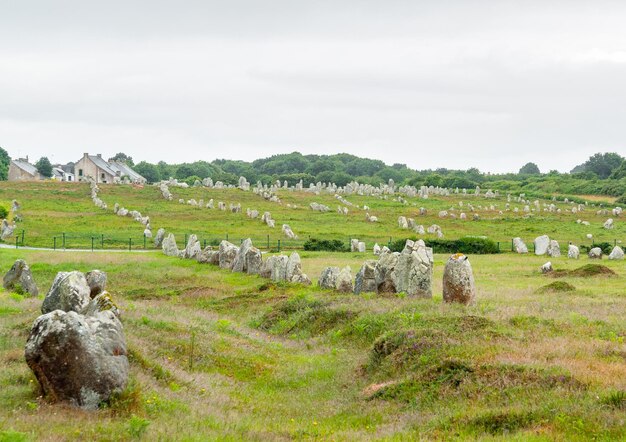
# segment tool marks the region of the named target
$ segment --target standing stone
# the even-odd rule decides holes
[[[41,309],[44,314],[57,310],[81,312],[84,310],[91,300],[91,291],[86,278],[82,272],[74,271],[70,272],[59,272],[55,278],[50,289],[46,295]]]
[[[560,257],[561,255],[559,243],[555,240],[550,240],[550,242],[547,251],[547,255],[553,257]]]
[[[105,272],[98,270],[92,270],[85,275],[88,285],[90,289],[90,294],[91,298],[93,298],[105,291],[107,280],[107,276]]]
[[[357,252],[358,250],[359,240],[357,239],[351,239],[351,252]]]
[[[219,265],[219,251],[213,250],[211,246],[207,246],[196,259],[199,263],[204,264],[208,264]]]
[[[165,237],[165,229],[163,228],[159,228],[156,235],[154,240],[154,244],[155,248],[158,248],[162,246],[163,241]]]
[[[354,290],[354,293],[358,295],[359,294],[365,292],[376,292],[377,288],[375,276],[375,272],[376,260],[367,260],[356,275]]]
[[[528,253],[528,249],[526,245],[523,240],[519,237],[517,237],[513,239],[513,243],[515,251],[519,254],[523,254]]]
[[[373,246],[373,251],[374,255],[379,256],[381,253],[381,249],[377,242],[376,244],[375,242],[374,248]]]
[[[588,255],[590,259],[602,259],[602,249],[599,247],[595,247],[590,250]]]
[[[476,292],[471,265],[467,256],[458,253],[451,256],[446,263],[444,270],[443,281],[443,297],[445,302],[454,302],[466,305],[475,303]]]
[[[277,282],[285,281],[286,279],[288,257],[284,255],[280,255],[276,256],[271,256],[268,260],[271,266],[271,270],[270,277],[272,281]]]
[[[352,293],[354,290],[351,270],[350,266],[345,266],[339,273],[337,277],[335,289],[342,293]]]
[[[579,257],[579,248],[576,246],[572,244],[569,244],[568,247],[568,258],[573,259],[578,259]]]
[[[405,250],[399,254],[395,267],[391,273],[391,277],[397,293],[404,292],[411,296],[416,296],[432,298],[432,287],[433,267],[434,261],[431,249],[424,246],[422,241],[418,241],[411,249],[405,246]]]
[[[398,262],[399,254],[397,251],[392,253],[382,253],[375,267],[375,278],[377,286],[377,293],[396,293],[395,279],[391,276]]]
[[[56,309],[37,318],[32,327],[25,349],[25,360],[37,378],[45,394],[54,400],[67,402],[86,409],[96,409],[101,402],[109,400],[113,393],[120,392],[125,388],[128,380],[129,366],[125,339],[120,321],[112,311],[101,311],[87,317],[75,312]]]
[[[163,253],[167,256],[179,256],[179,252],[174,235],[175,234],[169,233],[162,242],[162,247]]]
[[[39,292],[29,267],[25,261],[18,258],[3,279],[3,285],[5,289],[10,290],[14,288],[18,283],[24,292],[36,297]]]
[[[548,236],[547,235],[543,235],[538,237],[534,240],[535,252],[535,254],[539,256],[544,255],[547,253],[548,248],[550,244],[550,240]]]
[[[238,252],[239,248],[234,245],[226,240],[222,240],[219,247],[219,264],[220,268],[225,269],[232,269],[236,256]]]
[[[322,272],[318,281],[318,286],[323,289],[334,289],[336,286],[336,282],[340,271],[338,267],[326,267]]]
[[[233,261],[232,270],[234,272],[247,272],[247,269],[245,257],[248,251],[252,246],[252,241],[250,238],[246,238],[241,244]]]
[[[291,282],[293,278],[302,274],[301,264],[301,260],[299,255],[297,252],[293,252],[288,259],[286,270],[286,280]]]
[[[612,218],[610,218],[604,223],[603,227],[606,229],[613,229],[614,225],[614,222]]]
[[[202,251],[200,244],[195,234],[191,234],[188,239],[187,245],[183,251],[182,257],[186,259],[196,259],[201,255]]]
[[[553,268],[551,262],[547,262],[541,266],[541,272],[545,274],[545,273],[549,273],[553,271]]]
[[[624,259],[624,253],[623,249],[619,246],[615,246],[612,250],[608,257],[609,260],[620,260]]]
[[[257,247],[252,246],[246,251],[245,258],[245,267],[248,274],[252,274],[256,275],[260,273],[262,265],[262,256],[261,252]]]
[[[366,246],[365,242],[359,242],[358,245],[358,252],[362,253],[366,252]]]

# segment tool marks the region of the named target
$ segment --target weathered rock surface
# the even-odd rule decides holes
[[[471,265],[467,256],[459,253],[450,257],[446,263],[444,270],[443,281],[443,298],[445,302],[451,302],[460,303],[466,305],[475,303],[476,292],[473,274]]]
[[[547,255],[553,257],[560,257],[561,255],[559,243],[555,240],[550,240],[549,245],[547,251]]]
[[[91,299],[91,291],[86,278],[82,272],[74,271],[70,272],[59,272],[55,278],[52,285],[45,298],[42,305],[42,313],[46,314],[55,310],[62,310],[66,312],[73,311],[81,313],[87,306]]]
[[[73,311],[54,310],[37,318],[31,330],[25,349],[26,362],[37,378],[45,394],[54,400],[63,401],[88,409],[96,409],[100,403],[109,399],[113,393],[124,389],[127,383],[129,370],[126,345],[121,323],[112,311],[101,311],[92,316],[85,316]]]
[[[188,239],[186,247],[183,251],[182,256],[185,259],[197,259],[200,254],[202,253],[202,249],[198,239],[195,234],[191,234]]]
[[[548,248],[550,244],[550,240],[548,236],[547,235],[543,235],[538,237],[534,240],[535,254],[539,256],[544,255],[547,253]]]
[[[226,240],[222,240],[219,247],[219,264],[220,268],[227,269],[232,269],[235,259],[239,250],[239,248],[234,245]]]
[[[609,260],[620,260],[624,259],[624,253],[623,249],[619,246],[615,246],[612,250],[608,257]]]
[[[588,255],[590,259],[602,259],[602,249],[599,247],[594,247],[589,251]]]
[[[162,242],[162,247],[163,253],[167,256],[179,256],[179,252],[174,235],[175,234],[169,233]]]
[[[359,294],[365,292],[377,292],[377,287],[375,275],[376,260],[367,260],[362,266],[359,271],[356,275],[354,289],[354,294]]]
[[[23,292],[28,293],[33,296],[37,296],[39,292],[31,272],[30,268],[24,260],[18,258],[3,279],[3,285],[8,291],[14,288],[18,285],[22,288]]]
[[[523,254],[528,253],[528,249],[526,245],[523,240],[519,237],[517,237],[513,239],[513,244],[515,251],[519,254]]]
[[[246,251],[245,258],[245,267],[248,274],[260,274],[263,262],[262,257],[261,251],[256,247],[252,246]]]
[[[541,272],[545,274],[545,273],[549,273],[553,271],[553,268],[551,262],[547,262],[541,266]]]
[[[351,269],[349,266],[345,266],[339,273],[336,280],[335,288],[338,292],[345,293],[351,293],[354,291],[352,275]]]
[[[93,270],[85,274],[88,285],[90,289],[90,294],[91,298],[93,298],[101,293],[105,291],[106,287],[107,280],[107,276],[105,272],[98,270]]]
[[[569,244],[568,247],[568,258],[573,259],[578,259],[580,254],[579,249],[578,247],[572,244]]]
[[[165,229],[161,228],[159,228],[154,238],[154,244],[155,248],[158,248],[162,246],[163,241],[165,237]]]
[[[248,238],[243,241],[238,249],[233,261],[232,268],[232,272],[247,272],[246,258],[246,254],[251,247],[253,247],[251,238]]]
[[[211,246],[207,246],[197,258],[197,261],[202,264],[210,264],[219,265],[219,251],[213,250]]]
[[[334,289],[336,285],[337,278],[339,274],[340,270],[338,267],[326,267],[322,272],[318,281],[318,286],[323,289]]]

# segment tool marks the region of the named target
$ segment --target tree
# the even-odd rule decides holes
[[[523,166],[520,169],[518,173],[521,175],[523,174],[532,175],[536,175],[540,174],[540,170],[536,164],[532,162],[528,162]]]
[[[8,170],[10,163],[10,159],[9,155],[7,151],[1,147],[0,148],[0,181],[4,181],[8,179]]]
[[[50,178],[52,175],[52,166],[48,158],[46,157],[42,157],[36,162],[35,166],[38,172],[45,178]]]
[[[157,182],[161,180],[161,176],[157,167],[153,164],[142,161],[134,166],[134,170],[141,175],[146,179],[148,183],[153,183]]]
[[[615,169],[610,176],[611,179],[616,179],[616,180],[624,178],[626,178],[626,159],[625,159],[618,168]]]
[[[609,177],[613,171],[619,168],[624,158],[616,153],[597,153],[592,156],[584,163],[572,169],[571,173],[592,172],[596,174],[599,178],[604,179]]]
[[[121,153],[117,153],[114,157],[108,159],[110,160],[107,161],[115,161],[122,162],[133,168],[134,164],[132,157],[124,153],[120,152]]]

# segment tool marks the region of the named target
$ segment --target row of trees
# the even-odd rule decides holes
[[[177,164],[169,164],[162,161],[155,164],[143,161],[135,164],[131,156],[121,152],[108,159],[127,163],[151,183],[172,177],[192,183],[196,180],[210,177],[215,181],[221,181],[227,184],[236,184],[240,176],[245,176],[251,183],[262,182],[287,181],[292,185],[301,180],[305,186],[318,182],[333,182],[342,186],[354,180],[374,185],[393,179],[396,184],[408,184],[418,187],[422,185],[447,187],[472,188],[476,186],[497,188],[504,191],[520,192],[576,194],[601,194],[619,196],[626,194],[626,160],[617,153],[598,153],[591,156],[588,160],[574,168],[569,174],[552,171],[542,174],[537,164],[530,162],[522,166],[517,173],[495,174],[485,173],[475,168],[464,170],[452,170],[444,168],[424,170],[413,170],[402,164],[397,163],[390,166],[379,160],[374,160],[343,153],[332,155],[303,155],[297,152],[270,156],[250,162],[223,159]],[[0,147],[0,179],[6,179],[9,160],[8,154]],[[52,172],[50,162],[44,157],[35,164],[42,175],[50,176]]]

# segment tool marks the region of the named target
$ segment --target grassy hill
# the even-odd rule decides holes
[[[506,193],[495,199],[457,194],[449,197],[407,198],[406,206],[390,196],[385,200],[375,197],[352,195],[345,197],[349,202],[362,208],[350,207],[347,217],[335,212],[340,202],[327,192],[317,195],[308,192],[278,191],[282,204],[266,201],[260,196],[237,189],[173,188],[174,201],[163,200],[157,187],[101,186],[100,196],[108,205],[110,210],[104,211],[92,205],[87,184],[49,182],[31,183],[1,182],[0,187],[0,204],[9,207],[11,199],[17,199],[22,205],[23,222],[18,223],[18,233],[24,230],[25,244],[29,246],[49,247],[62,245],[63,232],[67,248],[77,247],[90,248],[93,240],[96,248],[104,241],[105,247],[126,248],[131,237],[133,247],[143,247],[143,227],[129,218],[114,216],[112,209],[116,202],[130,210],[137,210],[150,217],[154,234],[160,226],[175,234],[182,247],[186,234],[194,233],[210,244],[227,238],[236,243],[249,236],[259,246],[275,248],[279,239],[283,247],[300,247],[307,238],[339,239],[347,243],[350,238],[360,238],[371,248],[376,241],[382,245],[391,241],[416,235],[411,231],[399,229],[397,221],[399,216],[411,217],[426,228],[432,224],[441,225],[445,238],[455,239],[468,235],[484,236],[501,243],[502,251],[511,250],[511,238],[519,236],[529,243],[538,235],[546,234],[559,241],[565,249],[568,242],[591,245],[586,236],[590,232],[596,242],[613,242],[626,239],[626,223],[618,222],[612,231],[601,227],[609,216],[596,214],[600,202],[591,199],[584,213],[571,214],[572,204],[539,199],[541,205],[553,203],[563,211],[559,214],[541,211],[526,217],[523,211],[524,203],[510,202],[510,210],[506,211]],[[178,198],[209,201],[241,204],[243,213],[196,208],[178,203]],[[246,218],[246,208],[257,209],[261,214],[268,210],[277,223],[273,230],[259,221]],[[439,218],[438,213],[453,208],[457,216],[466,211],[468,220]],[[299,237],[297,241],[289,240],[281,234],[281,224],[288,224]],[[330,206],[331,211],[326,213],[312,211],[309,206],[312,201]],[[480,217],[479,221],[472,220],[472,212],[467,209],[468,202],[473,204]],[[366,212],[379,218],[379,223],[370,223],[365,220]],[[591,226],[576,224],[577,219],[589,221]],[[419,207],[427,208],[427,216],[419,215]],[[436,238],[431,233],[423,238]],[[512,212],[516,206],[520,213]]]

